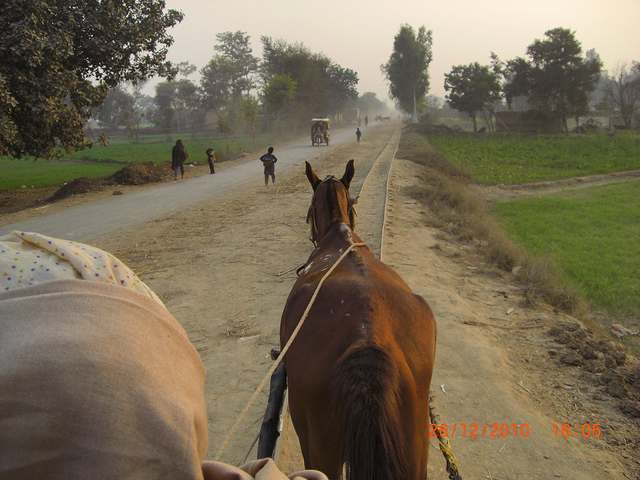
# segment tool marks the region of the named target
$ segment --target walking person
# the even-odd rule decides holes
[[[272,183],[275,184],[275,163],[277,162],[277,158],[273,155],[274,147],[268,147],[268,152],[260,157],[260,159],[264,166],[265,186],[268,186],[269,175],[272,179]]]
[[[356,131],[357,143],[360,143],[361,136],[362,134],[359,128],[358,127]]]
[[[206,153],[208,157],[208,163],[210,170],[210,174],[215,174],[214,163],[216,160],[216,156],[214,150],[210,148],[206,150]]]
[[[177,181],[178,171],[182,172],[181,173],[181,178],[185,177],[184,176],[184,163],[189,156],[185,147],[183,144],[182,140],[178,139],[176,143],[172,149],[172,162],[171,166],[174,171],[174,181]]]

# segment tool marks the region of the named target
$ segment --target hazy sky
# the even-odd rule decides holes
[[[429,69],[432,94],[444,97],[444,74],[450,72],[452,66],[477,62],[489,65],[491,50],[504,60],[526,55],[526,49],[535,39],[544,37],[544,32],[555,27],[571,28],[582,45],[583,52],[593,48],[599,53],[606,69],[611,70],[620,62],[640,61],[640,0],[340,0],[166,0],[167,7],[183,11],[186,18],[169,32],[176,40],[169,52],[169,59],[176,62],[188,61],[201,69],[215,54],[216,33],[241,30],[250,36],[254,56],[262,57],[261,36],[281,38],[291,43],[300,42],[316,53],[322,53],[341,66],[356,71],[359,77],[358,90],[360,94],[371,91],[384,101],[388,101],[388,87],[380,70],[380,65],[387,62],[392,52],[394,38],[402,24],[407,23],[417,30],[422,25],[433,31],[433,60]],[[188,78],[197,82],[200,75],[194,74]]]

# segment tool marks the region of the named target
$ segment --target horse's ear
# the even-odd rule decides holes
[[[320,182],[321,182],[319,178],[312,169],[311,164],[310,166],[309,162],[305,161],[306,167],[306,174],[309,181],[314,191],[315,191]]]
[[[347,189],[348,190],[355,173],[354,163],[354,159],[350,159],[346,167],[345,173],[340,181],[344,184]]]

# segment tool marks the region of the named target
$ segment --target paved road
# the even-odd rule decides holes
[[[55,237],[84,242],[113,230],[165,215],[171,211],[238,187],[243,184],[263,177],[261,166],[253,159],[219,171],[213,179],[208,175],[173,183],[164,183],[122,196],[115,196],[106,200],[96,202],[13,224],[0,227],[0,236],[15,230],[32,231]],[[354,127],[332,131],[330,146],[312,147],[306,138],[283,150],[276,149],[275,153],[278,159],[276,173],[295,165],[344,143],[355,141]],[[367,130],[374,130],[375,125]]]

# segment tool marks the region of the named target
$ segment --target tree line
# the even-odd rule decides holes
[[[563,130],[567,131],[567,118],[578,118],[589,114],[595,97],[599,97],[598,108],[614,110],[621,116],[627,128],[631,128],[634,116],[640,104],[640,62],[634,61],[631,67],[622,64],[610,75],[602,70],[602,61],[594,48],[583,55],[581,44],[570,29],[559,27],[546,31],[544,39],[537,39],[528,46],[525,56],[502,62],[492,51],[490,65],[482,65],[478,62],[454,66],[444,79],[445,101],[452,109],[468,114],[477,132],[477,116],[482,115],[491,129],[495,124],[495,112],[501,108],[512,108],[516,103],[521,108],[536,109],[551,117],[559,120]],[[395,38],[393,51],[388,62],[381,67],[390,84],[390,93],[402,110],[414,116],[418,113],[426,114],[428,110],[429,64],[431,60],[432,34],[423,26],[416,32],[410,25],[403,25]]]
[[[92,146],[93,142],[86,138],[84,127],[92,116],[107,125],[124,125],[135,140],[139,134],[141,125],[148,122],[166,130],[202,125],[210,118],[215,118],[215,128],[225,134],[239,132],[255,135],[265,124],[274,129],[299,129],[313,117],[319,115],[339,118],[352,104],[373,112],[387,108],[371,91],[359,97],[357,73],[334,62],[323,54],[313,52],[301,44],[262,36],[263,58],[254,57],[245,32],[219,32],[211,60],[200,70],[201,78],[198,84],[188,79],[197,69],[187,62],[173,64],[165,59],[174,39],[166,31],[184,19],[181,11],[166,9],[165,0],[123,0],[119,2],[52,0],[5,0],[0,11],[0,109],[0,156],[19,158],[51,158]],[[151,98],[143,93],[144,82],[153,77],[164,78]]]
[[[262,36],[263,55],[261,59],[253,55],[250,45],[250,36],[241,31],[217,33],[213,57],[200,71],[200,81],[196,83],[187,78],[198,70],[188,62],[177,63],[178,75],[155,86],[155,97],[141,96],[141,82],[132,85],[129,92],[120,85],[110,91],[103,106],[95,111],[95,117],[102,125],[111,126],[124,125],[135,139],[140,131],[140,123],[144,120],[168,132],[216,130],[223,134],[241,133],[255,136],[267,126],[277,131],[307,129],[310,118],[320,116],[340,120],[348,108],[357,106],[372,113],[384,110],[385,106],[371,91],[360,97],[357,90],[358,76],[353,70],[339,66],[323,54],[313,53],[305,45]]]

